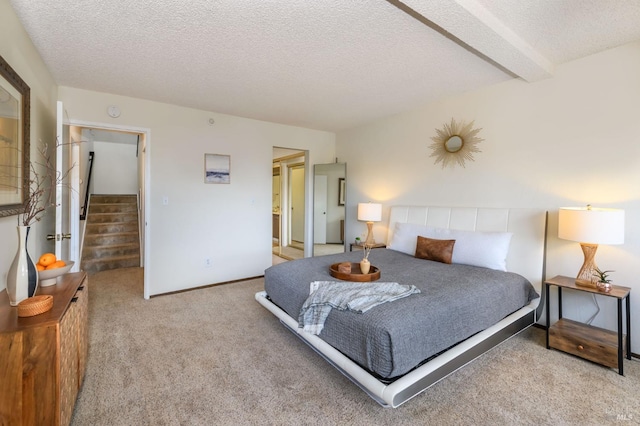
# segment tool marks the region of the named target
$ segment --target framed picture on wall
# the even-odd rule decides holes
[[[344,206],[345,204],[345,192],[346,194],[345,187],[345,178],[339,178],[339,182],[338,201],[338,205],[340,206]]]
[[[13,215],[21,213],[23,204],[29,192],[30,164],[29,159],[30,145],[29,141],[30,125],[30,88],[0,55],[0,217]]]
[[[210,184],[230,184],[230,155],[210,154],[205,154],[205,183]]]

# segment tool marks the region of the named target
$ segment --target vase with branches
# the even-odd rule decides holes
[[[361,262],[360,263],[360,268],[362,273],[364,274],[368,274],[370,269],[370,263],[369,258],[368,260],[372,247],[373,246],[365,244],[363,248],[363,256],[364,256]]]
[[[39,160],[29,162],[28,178],[28,190],[24,197],[24,201],[17,217],[18,224],[17,229],[19,241],[17,252],[7,274],[7,283],[6,287],[11,305],[15,306],[23,300],[34,295],[38,284],[38,273],[34,263],[28,252],[27,245],[29,233],[32,224],[41,220],[45,214],[48,208],[56,205],[55,196],[55,190],[58,185],[62,185],[65,179],[74,165],[64,173],[58,171],[53,160],[53,154],[44,143],[38,150]],[[55,148],[60,146],[58,141]]]

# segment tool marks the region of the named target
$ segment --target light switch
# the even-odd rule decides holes
[[[169,200],[168,196],[163,196],[162,200],[162,204],[164,205],[168,205],[169,204]]]

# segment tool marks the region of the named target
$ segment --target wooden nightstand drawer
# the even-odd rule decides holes
[[[578,356],[603,365],[614,368],[618,368],[618,336],[616,332],[611,331],[563,318],[558,321],[549,328],[549,346],[556,349]]]

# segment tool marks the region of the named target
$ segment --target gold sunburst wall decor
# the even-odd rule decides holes
[[[449,124],[445,123],[442,129],[436,129],[437,135],[431,138],[433,142],[429,146],[433,151],[429,157],[436,157],[435,164],[442,162],[442,168],[448,167],[453,167],[457,164],[465,168],[465,161],[474,161],[473,154],[481,152],[477,145],[484,140],[476,135],[483,129],[481,128],[473,129],[474,121],[467,123],[463,122],[459,123],[453,117]]]

